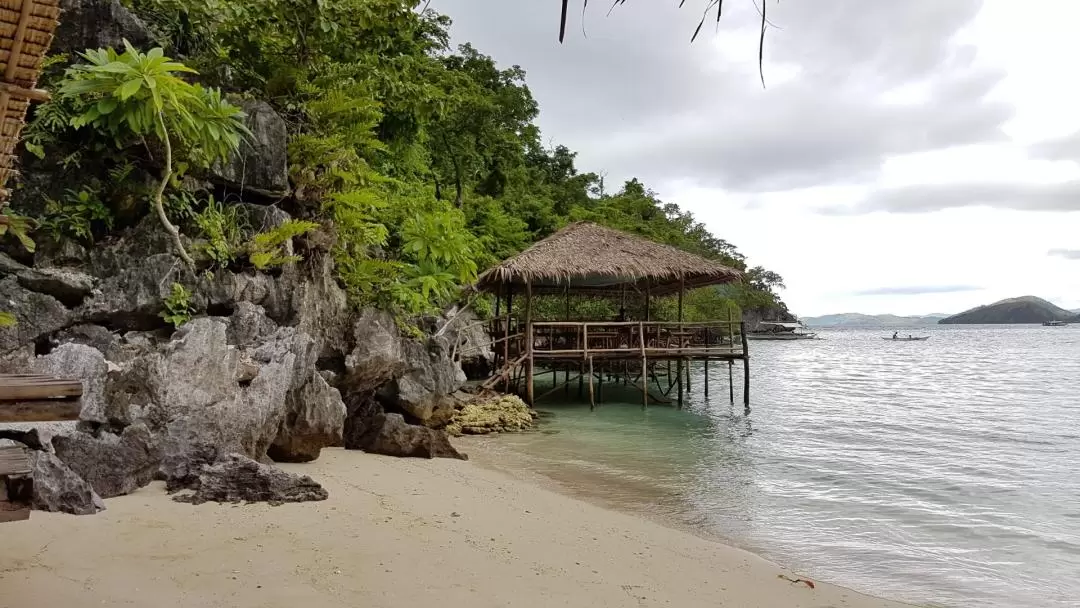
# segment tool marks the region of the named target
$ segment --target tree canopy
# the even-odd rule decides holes
[[[197,71],[191,82],[233,98],[266,99],[288,124],[291,197],[283,203],[294,216],[328,225],[335,237],[334,254],[340,279],[357,305],[378,304],[408,315],[428,312],[458,297],[460,287],[474,280],[479,271],[573,221],[588,220],[638,234],[715,259],[747,272],[748,282],[690,299],[699,312],[721,306],[782,306],[776,292],[784,286],[778,274],[750,266],[735,246],[634,178],[609,191],[597,173],[579,170],[572,149],[544,146],[536,120],[539,109],[520,66],[504,67],[468,43],[451,49],[448,18],[411,0],[128,0],[128,6],[150,25],[164,48],[152,56],[166,55]],[[83,202],[60,201],[38,220],[62,227],[72,213],[90,210],[83,233],[69,236],[86,240],[113,227],[112,217],[132,212],[124,168],[141,165],[147,150],[138,145],[116,145],[107,129],[96,134],[72,136],[70,126],[77,104],[62,96],[39,107],[26,136],[36,155],[85,179]],[[223,264],[236,263],[228,230],[221,229],[230,216],[220,203],[193,196],[174,178],[164,200],[172,215],[221,249],[214,259]],[[179,164],[201,157],[198,148],[178,150]],[[60,73],[75,58],[53,58]]]

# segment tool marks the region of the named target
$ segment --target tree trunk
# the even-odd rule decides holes
[[[154,202],[155,209],[162,224],[172,237],[179,256],[189,267],[194,268],[195,264],[184,248],[179,230],[170,222],[164,209],[163,199],[164,193],[172,176],[173,171],[172,162],[172,148],[164,120],[163,115],[159,112],[157,116],[158,124],[162,131],[162,138],[165,149],[165,166],[160,183],[155,193]]]

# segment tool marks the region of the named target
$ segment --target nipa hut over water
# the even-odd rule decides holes
[[[602,399],[603,381],[612,379],[640,390],[644,407],[650,402],[650,381],[659,392],[654,401],[667,401],[666,397],[676,386],[681,407],[684,385],[689,383],[691,361],[704,361],[707,395],[708,361],[728,361],[730,383],[733,361],[742,360],[744,367],[744,404],[749,408],[749,360],[743,322],[733,319],[690,323],[683,320],[683,298],[685,290],[741,280],[742,273],[713,260],[621,231],[581,221],[568,226],[481,274],[475,289],[496,295],[496,318],[489,329],[497,358],[496,371],[485,387],[522,388],[530,404],[534,403],[534,378],[540,373],[552,373],[553,383],[550,393],[562,386],[567,393],[575,370],[580,392],[585,379],[588,383],[590,405],[595,406],[594,380],[598,382]],[[602,320],[542,322],[533,320],[533,299],[536,295],[565,295],[568,318],[570,296],[621,298],[634,297],[644,300],[645,320]],[[651,301],[654,297],[678,294],[678,321],[657,322],[650,319]],[[523,320],[517,320],[513,314],[514,295],[525,296]],[[665,362],[668,373],[658,372],[657,363]],[[678,370],[673,377],[670,372],[672,361]],[[734,389],[729,387],[729,397],[734,401]],[[557,379],[562,370],[563,384]],[[505,301],[505,314],[499,312]]]
[[[0,82],[0,210],[5,205],[9,194],[8,181],[16,172],[17,157],[16,150],[30,101],[48,101],[48,93],[36,88],[42,62],[51,44],[61,11],[59,7],[59,0],[0,0],[0,64],[2,71]]]

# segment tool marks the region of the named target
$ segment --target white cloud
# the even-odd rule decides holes
[[[454,16],[460,35],[506,64],[522,64],[542,109],[540,121],[547,137],[580,151],[579,166],[608,172],[609,182],[636,174],[667,199],[695,212],[715,233],[739,246],[753,261],[782,273],[788,286],[785,298],[796,312],[806,315],[850,311],[908,314],[956,311],[1010,296],[1041,294],[1068,308],[1080,307],[1080,275],[1066,255],[1048,255],[1048,248],[1076,251],[1080,224],[1080,184],[1080,135],[1080,91],[1068,76],[1080,43],[1071,30],[1080,17],[1080,5],[1050,0],[969,2],[929,0],[886,3],[854,0],[827,3],[781,2],[769,16],[783,28],[767,33],[766,90],[757,79],[756,12],[735,2],[716,33],[706,30],[693,46],[687,40],[700,15],[661,3],[626,4],[604,19],[605,6],[589,15],[586,38],[572,30],[565,45],[556,44],[557,11],[548,4],[523,0],[434,0],[433,6]],[[977,285],[983,290],[913,295],[855,293],[890,287]]]

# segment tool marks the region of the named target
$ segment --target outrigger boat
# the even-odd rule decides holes
[[[902,337],[895,335],[891,337],[882,338],[883,340],[890,341],[924,341],[929,340],[930,336],[912,336],[910,335]]]
[[[760,329],[754,331],[748,332],[746,336],[748,340],[796,340],[819,339],[816,333],[801,331],[806,327],[800,323],[766,322],[759,323]]]
[[[1057,320],[1053,320],[1042,323],[1043,326],[1060,327],[1069,325],[1066,321]]]

